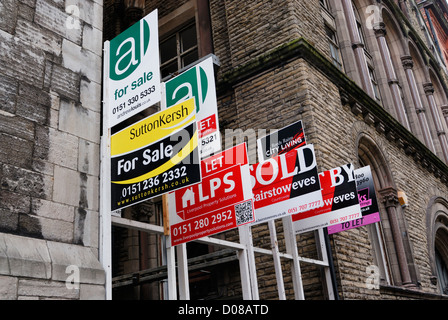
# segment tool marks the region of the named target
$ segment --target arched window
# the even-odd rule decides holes
[[[440,252],[437,247],[435,248],[436,262],[437,272],[439,283],[440,290],[442,294],[448,295],[448,271],[446,259]]]
[[[362,19],[359,10],[356,5],[357,4],[352,0],[352,5],[355,17],[358,36],[360,41],[364,47],[364,53],[367,65],[367,70],[373,92],[373,97],[380,103],[381,99],[378,83],[375,74],[375,70],[371,53],[367,41],[366,34],[364,28],[363,22],[366,19]]]
[[[444,118],[444,114],[443,110],[448,105],[446,95],[439,79],[435,72],[430,67],[429,70],[430,82],[423,84],[423,85],[428,103],[435,126],[437,136],[439,140],[441,149],[441,158],[448,164],[448,138],[446,134],[447,132],[447,123]]]
[[[375,190],[381,190],[385,185],[389,185],[390,176],[386,166],[378,152],[373,141],[368,136],[363,135],[359,141],[358,148],[358,158],[360,166],[361,167],[369,165],[371,169],[375,187]],[[387,252],[386,241],[382,226],[381,227],[382,222],[378,222],[367,226],[367,228],[372,245],[373,255],[375,265],[379,268],[380,274],[380,284],[392,284],[391,275],[390,263]],[[384,208],[380,208],[380,214],[383,220],[384,216]]]
[[[438,291],[442,294],[448,295],[448,202],[446,199],[439,197],[435,197],[430,200],[427,211],[427,227],[428,249],[432,275],[432,284],[437,286]]]
[[[383,21],[374,26],[375,33],[381,58],[384,68],[387,81],[389,88],[388,98],[392,106],[391,111],[394,112],[396,117],[404,127],[411,131],[411,119],[409,119],[409,114],[406,101],[402,101],[402,92],[405,75],[401,68],[399,68],[400,62],[400,58],[404,55],[404,51],[401,39],[402,38],[402,34],[399,28],[396,24],[393,18],[387,10],[383,8],[382,15]]]
[[[375,141],[367,133],[361,133],[358,137],[358,159],[361,166],[369,165],[371,169],[375,187],[379,199],[381,222],[367,226],[374,256],[374,260],[379,269],[381,282],[380,283],[385,284],[400,285],[406,287],[416,287],[418,280],[413,257],[411,244],[407,238],[403,237],[406,228],[404,220],[405,218],[398,200],[398,194],[393,177],[386,159]]]

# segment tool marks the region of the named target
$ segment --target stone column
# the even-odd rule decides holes
[[[125,26],[126,28],[134,24],[140,20],[142,18],[143,18],[145,2],[144,0],[124,0],[124,6],[125,10],[124,15]]]
[[[386,208],[387,213],[394,242],[402,283],[405,286],[413,286],[408,266],[407,261],[403,240],[401,234],[402,234],[399,225],[397,215],[397,205],[399,205],[397,190],[391,187],[387,187],[378,191]]]
[[[413,62],[411,56],[403,56],[401,58],[408,82],[411,93],[411,95],[417,115],[421,128],[423,136],[424,141],[427,147],[434,153],[436,152],[432,139],[425,112],[425,110],[421,101],[413,70]]]
[[[357,26],[356,19],[353,7],[351,0],[342,0],[343,6],[344,14],[346,18],[348,29],[358,69],[360,76],[362,87],[371,97],[375,97],[370,77],[367,63],[364,52],[364,46],[359,35]]]
[[[441,107],[442,113],[448,127],[448,105],[442,105]]]
[[[386,32],[385,24],[381,22],[374,27],[375,33],[381,54],[383,63],[386,71],[387,78],[389,85],[394,104],[395,111],[396,111],[399,122],[403,125],[410,131],[410,126],[405,112],[405,108],[402,101],[401,94],[398,81],[392,61],[387,43],[385,38]]]
[[[448,142],[446,137],[446,133],[443,129],[443,127],[437,107],[434,97],[434,88],[432,82],[427,83],[423,84],[424,89],[428,102],[435,126],[443,155],[445,162],[448,162]]]

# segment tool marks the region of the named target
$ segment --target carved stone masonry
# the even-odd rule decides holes
[[[423,84],[424,91],[426,95],[433,95],[434,91],[434,87],[432,83],[430,82],[428,82]]]
[[[405,70],[406,69],[412,69],[414,65],[413,61],[411,56],[406,55],[401,57],[402,64]]]
[[[386,33],[387,33],[386,29],[386,25],[382,22],[380,22],[376,24],[375,23],[373,27],[374,31],[376,37],[385,37]]]
[[[380,196],[381,194],[381,199],[384,204],[386,208],[391,207],[396,207],[399,203],[398,195],[396,189],[392,187],[387,187],[380,190],[379,191]]]
[[[133,206],[131,209],[132,218],[138,221],[147,222],[149,222],[149,219],[153,216],[154,212],[153,206],[153,201],[149,200],[149,201],[142,202],[138,204]]]

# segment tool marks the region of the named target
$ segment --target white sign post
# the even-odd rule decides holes
[[[104,81],[103,92],[103,130],[101,140],[101,164],[100,199],[100,238],[99,259],[106,273],[105,296],[107,300],[112,299],[112,283],[111,218],[111,191],[110,187],[111,179],[111,127],[140,112],[161,100],[160,67],[158,29],[158,14],[155,10],[110,41],[104,42],[104,60],[103,77]]]

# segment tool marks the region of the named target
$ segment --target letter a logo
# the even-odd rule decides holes
[[[124,79],[137,69],[148,49],[150,40],[150,26],[144,18],[130,27],[122,33],[110,41],[110,78],[117,81]]]
[[[206,71],[200,66],[195,66],[176,77],[166,83],[166,99],[167,107],[169,107],[185,101],[193,97],[195,98],[196,112],[199,112],[206,98],[209,86]]]

